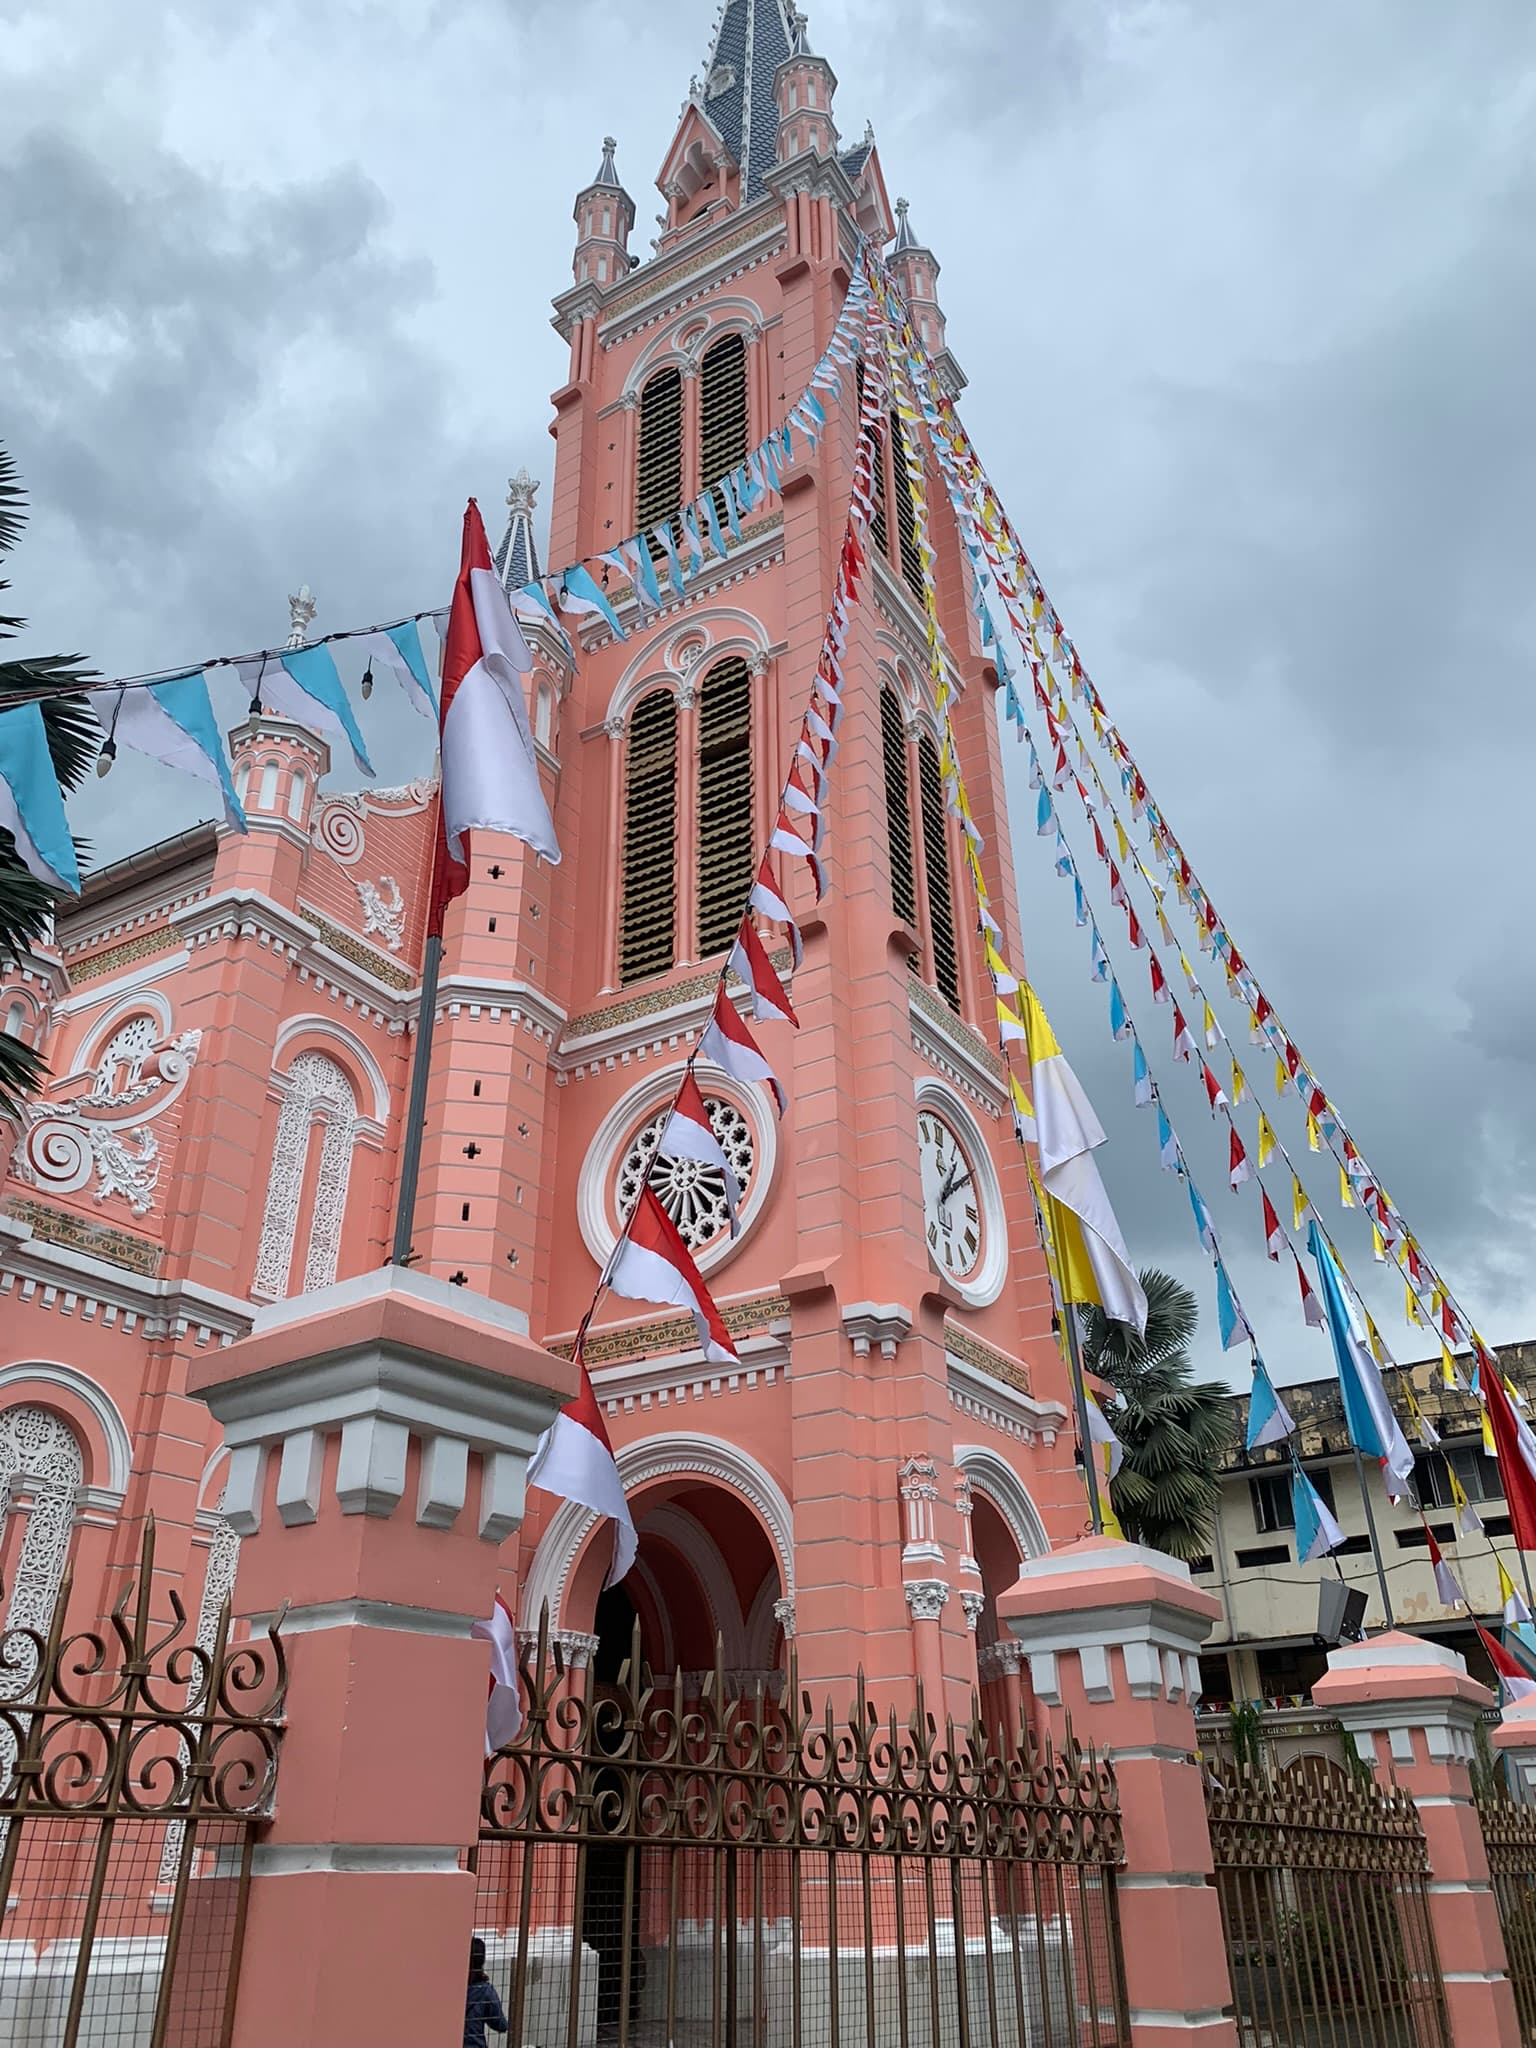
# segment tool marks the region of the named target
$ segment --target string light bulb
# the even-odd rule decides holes
[[[96,773],[99,778],[104,777],[110,772],[117,755],[115,740],[109,736],[104,742],[99,752],[96,762]]]
[[[374,684],[372,665],[370,660],[362,676],[360,686],[360,694],[363,700],[368,700],[372,695]]]

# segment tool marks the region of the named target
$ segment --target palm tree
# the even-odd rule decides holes
[[[21,957],[49,932],[54,906],[54,894],[27,869],[16,852],[12,835],[0,826],[0,961]],[[63,790],[72,790],[85,775],[98,750],[100,735],[96,719],[83,696],[46,697],[41,706],[53,766]],[[24,697],[88,679],[93,672],[82,668],[77,655],[0,660],[0,717],[7,697]],[[38,1051],[0,1030],[0,1116],[17,1114],[25,1096],[35,1090],[47,1069]],[[25,498],[12,457],[0,446],[0,558],[14,549],[25,523]],[[0,613],[0,641],[16,636],[26,621]],[[0,578],[0,593],[11,587]]]
[[[1233,1426],[1231,1404],[1224,1389],[1194,1380],[1186,1350],[1198,1323],[1197,1297],[1183,1283],[1155,1268],[1139,1274],[1149,1304],[1145,1336],[1108,1319],[1098,1306],[1083,1314],[1082,1349],[1084,1367],[1111,1385],[1122,1398],[1111,1422],[1124,1448],[1124,1460],[1110,1487],[1113,1506],[1127,1537],[1185,1561],[1209,1554],[1219,1494],[1218,1461],[1230,1443]]]

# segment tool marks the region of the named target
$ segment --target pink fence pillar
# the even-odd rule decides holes
[[[1501,1724],[1491,1732],[1491,1744],[1505,1759],[1507,1780],[1511,1795],[1529,1805],[1536,1805],[1536,1697],[1527,1697],[1505,1708]]]
[[[1360,1755],[1384,1780],[1389,1773],[1414,1800],[1425,1832],[1430,1867],[1429,1904],[1454,2048],[1518,2048],[1521,2038],[1490,1872],[1470,1777],[1476,1723],[1494,1696],[1467,1674],[1465,1662],[1455,1651],[1403,1632],[1392,1631],[1330,1653],[1328,1673],[1312,1687],[1316,1707],[1337,1715]]]
[[[459,2048],[476,1883],[460,1864],[477,1834],[489,1652],[469,1634],[496,1597],[499,1546],[522,1520],[527,1461],[539,1435],[576,1387],[576,1368],[531,1344],[521,1312],[396,1267],[262,1310],[249,1337],[196,1363],[192,1386],[222,1423],[231,1454],[224,1509],[243,1539],[235,1597],[240,1615],[256,1624],[282,1608],[290,1678],[274,1823],[255,1849],[233,2047],[357,2041],[375,2048]]]
[[[1236,2037],[1219,1901],[1209,1881],[1213,1867],[1203,1788],[1195,1756],[1194,1708],[1199,1694],[1197,1653],[1221,1610],[1214,1596],[1193,1585],[1186,1565],[1142,1546],[1092,1536],[1024,1564],[1019,1582],[996,1602],[1000,1619],[1025,1649],[1035,1699],[1046,1708],[1058,1741],[1069,1718],[1074,1735],[1113,1763],[1120,1793],[1127,1864],[1118,1885],[1128,2007],[1135,2048],[1230,2048]]]

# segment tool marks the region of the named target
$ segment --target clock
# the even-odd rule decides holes
[[[948,1121],[926,1105],[917,1114],[925,1232],[930,1257],[941,1273],[960,1283],[974,1276],[983,1259],[984,1241],[981,1198],[974,1161]]]

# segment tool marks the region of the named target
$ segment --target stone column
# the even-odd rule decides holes
[[[222,1425],[231,1453],[224,1512],[242,1537],[237,1612],[254,1625],[282,1609],[290,1675],[274,1822],[255,1850],[233,2048],[366,2040],[372,2048],[458,2048],[476,1887],[460,1858],[476,1840],[489,1654],[469,1629],[492,1610],[500,1546],[522,1521],[527,1461],[540,1433],[576,1390],[576,1369],[529,1342],[522,1312],[416,1273],[392,1267],[260,1311],[249,1337],[194,1362],[191,1385]]]
[[[1113,1764],[1120,1795],[1126,1862],[1118,1887],[1127,1995],[1134,2048],[1232,2048],[1236,2038],[1219,1900],[1209,1881],[1213,1866],[1202,1783],[1195,1755],[1194,1707],[1198,1696],[1198,1652],[1220,1610],[1215,1597],[1191,1583],[1187,1565],[1138,1545],[1091,1536],[1023,1564],[1020,1580],[996,1601],[1000,1620],[1026,1652],[1035,1699],[1047,1710],[1053,1738],[1060,1742],[1069,1717],[1074,1735]]]
[[[1430,1869],[1429,1906],[1454,2048],[1518,2048],[1521,2036],[1488,1862],[1470,1780],[1476,1722],[1494,1696],[1469,1676],[1463,1658],[1447,1648],[1398,1630],[1330,1652],[1328,1673],[1312,1687],[1316,1708],[1337,1715],[1364,1761],[1408,1792],[1416,1804],[1427,1841]]]

